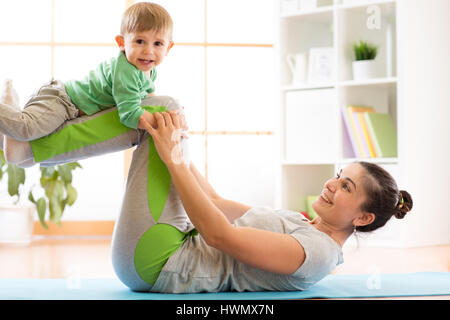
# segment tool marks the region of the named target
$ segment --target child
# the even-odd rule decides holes
[[[166,10],[157,4],[146,2],[135,4],[127,9],[122,18],[120,34],[115,39],[120,49],[118,57],[102,63],[86,77],[82,81],[72,80],[65,83],[54,80],[40,88],[36,95],[31,98],[22,111],[10,105],[0,103],[0,132],[15,139],[25,141],[34,140],[52,133],[65,122],[85,114],[90,115],[111,107],[117,106],[119,117],[122,124],[133,129],[139,128],[143,129],[141,116],[151,124],[155,123],[153,115],[142,109],[140,105],[141,100],[154,92],[154,81],[156,77],[156,66],[160,64],[173,46],[172,37],[173,22],[170,16]]]

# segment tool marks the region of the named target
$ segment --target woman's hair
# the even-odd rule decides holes
[[[163,31],[167,31],[171,42],[172,39],[173,22],[168,12],[161,6],[157,4],[149,2],[139,2],[129,7],[123,14],[120,31],[122,36],[129,33],[152,30],[158,32]]]
[[[386,170],[376,164],[365,162],[358,162],[367,172],[369,174],[369,178],[364,180],[367,199],[361,206],[362,211],[373,213],[375,215],[375,219],[371,224],[363,226],[356,227],[356,231],[367,232],[373,231],[385,225],[388,220],[394,215],[397,219],[403,219],[407,212],[411,210],[413,206],[413,201],[411,196],[407,191],[401,190],[399,191],[395,180]]]

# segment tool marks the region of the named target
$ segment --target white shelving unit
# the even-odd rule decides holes
[[[401,130],[397,119],[402,107],[398,97],[399,80],[397,66],[397,19],[396,0],[383,1],[355,0],[340,0],[318,1],[319,5],[324,4],[313,9],[283,12],[282,0],[279,0],[279,16],[277,50],[277,58],[279,63],[280,115],[280,126],[279,130],[280,152],[279,179],[277,183],[276,206],[292,210],[306,210],[306,196],[320,194],[324,183],[342,167],[354,161],[363,160],[377,163],[385,168],[399,181],[399,170],[400,158],[355,158],[346,131],[341,114],[341,108],[346,105],[364,105],[374,107],[377,112],[385,112],[390,114],[396,127],[399,141],[401,137]],[[287,54],[309,53],[310,48],[333,47],[333,76],[329,81],[322,83],[311,83],[293,84],[291,71],[286,60]],[[353,80],[352,68],[353,54],[352,43],[360,40],[367,41],[378,45],[378,54],[376,60],[377,78],[361,81]],[[378,237],[371,236],[373,245],[381,245],[392,240],[384,236]],[[376,27],[367,24],[368,19],[378,18]],[[401,154],[397,149],[397,155]]]

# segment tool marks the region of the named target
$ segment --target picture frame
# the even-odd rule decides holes
[[[334,79],[334,49],[331,47],[324,47],[320,48],[311,48],[309,51],[308,76],[308,84],[312,85],[316,84],[320,84],[332,82]]]

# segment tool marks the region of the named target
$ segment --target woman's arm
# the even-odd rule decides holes
[[[191,171],[183,161],[179,161],[181,154],[181,149],[178,141],[173,141],[174,131],[179,129],[179,121],[177,115],[166,113],[154,113],[159,129],[146,125],[146,129],[152,136],[158,153],[167,166],[185,208],[192,222],[208,244],[228,254],[242,262],[267,271],[283,274],[291,274],[299,268],[305,259],[305,254],[302,246],[290,235],[277,233],[265,230],[246,227],[236,227],[231,224],[223,212],[218,208],[204,191]]]
[[[235,219],[239,218],[248,211],[252,207],[247,205],[237,202],[223,198],[218,194],[192,163],[190,165],[190,171],[195,178],[197,182],[213,203],[218,209],[222,211],[227,218],[230,223],[233,223]]]

